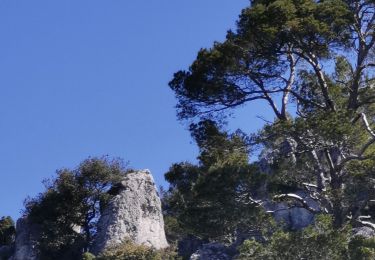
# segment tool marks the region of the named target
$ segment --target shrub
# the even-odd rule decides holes
[[[350,241],[349,245],[349,249],[350,259],[355,259],[368,260],[375,259],[375,238],[365,238],[360,236],[356,236]]]
[[[13,243],[14,242],[15,234],[15,226],[14,222],[11,217],[7,216],[9,217],[2,217],[0,220],[0,247],[3,245],[9,245]]]
[[[82,256],[82,260],[93,260],[97,258],[92,254],[88,252],[85,252]]]
[[[175,251],[169,249],[157,250],[151,248],[144,245],[137,245],[130,241],[131,240],[126,240],[121,244],[117,246],[111,248],[107,250],[96,258],[98,260],[169,260],[178,259]]]
[[[274,260],[293,259],[298,259],[335,260],[348,259],[348,243],[350,235],[350,229],[349,227],[338,230],[334,229],[332,223],[332,218],[327,215],[321,215],[316,217],[316,222],[303,230],[287,232],[288,231],[278,231],[273,234],[266,243],[262,244],[252,240],[246,240],[239,249],[240,251],[240,255],[238,259],[270,259]]]

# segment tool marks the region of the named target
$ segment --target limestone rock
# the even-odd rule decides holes
[[[30,223],[27,217],[23,217],[18,220],[16,226],[16,235],[15,242],[14,255],[9,259],[14,260],[36,260],[37,258],[36,246],[36,242],[39,236],[39,230],[38,226]]]
[[[99,220],[98,225],[98,230],[92,250],[96,254],[103,252],[106,249],[121,244],[124,240],[129,239],[136,244],[149,246],[158,249],[169,247],[165,237],[164,224],[161,207],[161,202],[156,189],[152,175],[148,170],[134,172],[128,173],[118,186],[116,185],[116,195],[112,198]]]
[[[360,236],[366,239],[373,238],[375,237],[375,230],[369,227],[363,226],[365,227],[361,227],[355,228],[351,231],[353,231],[353,236]]]
[[[314,219],[314,214],[308,210],[304,208],[298,207],[292,207],[284,202],[278,202],[268,201],[263,204],[265,210],[274,212],[273,215],[276,221],[282,222],[289,228],[296,230],[306,227],[312,223]],[[313,208],[317,211],[319,211],[319,204],[314,200],[308,196],[308,194],[302,191],[296,191],[295,194],[303,198],[311,208]]]

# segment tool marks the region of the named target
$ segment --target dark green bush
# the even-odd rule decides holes
[[[0,220],[0,246],[13,244],[12,243],[14,242],[15,234],[15,226],[14,222],[11,217],[7,216],[9,217],[2,217]]]
[[[295,259],[324,260],[339,260],[348,259],[348,243],[350,236],[350,227],[339,230],[333,228],[332,218],[328,215],[319,215],[314,224],[300,231],[292,231],[288,232],[279,230],[273,234],[266,243],[263,244],[253,240],[247,240],[240,248],[240,254],[238,259],[246,260],[254,259],[291,260]]]
[[[107,250],[96,258],[98,260],[169,260],[178,259],[177,253],[170,249],[156,250],[152,248],[142,245],[137,245],[128,240],[126,240],[121,244]]]
[[[82,256],[82,260],[92,260],[96,259],[95,255],[92,254],[88,252],[85,252]]]

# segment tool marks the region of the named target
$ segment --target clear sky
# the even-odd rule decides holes
[[[175,71],[189,67],[200,47],[210,47],[215,40],[222,41],[228,28],[233,28],[242,8],[248,5],[248,0],[100,0],[0,0],[0,211],[0,215],[10,215],[15,218],[19,217],[25,198],[43,191],[42,180],[52,176],[57,168],[67,167],[71,168],[87,157],[105,155],[124,158],[135,169],[151,169],[158,185],[166,185],[163,175],[173,162],[194,161],[197,154],[197,149],[184,125],[176,120],[174,95],[167,85]],[[230,123],[232,128],[243,126],[251,131],[259,127],[262,121],[254,116],[261,113],[257,106],[240,114]]]

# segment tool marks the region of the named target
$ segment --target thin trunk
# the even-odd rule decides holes
[[[334,219],[334,226],[337,227],[341,227],[345,221],[344,217],[345,219],[344,209],[342,203],[342,178],[340,178],[338,174],[334,174],[332,177],[331,182],[332,204],[332,212]]]
[[[292,87],[294,83],[295,77],[295,68],[296,64],[295,59],[292,53],[288,53],[288,58],[290,65],[290,75],[285,88],[284,89],[282,100],[282,105],[280,114],[285,118],[286,118],[286,109],[289,97],[290,92]]]

